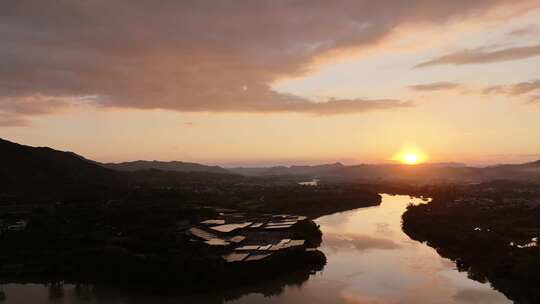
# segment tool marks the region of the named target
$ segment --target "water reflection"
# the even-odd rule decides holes
[[[286,276],[256,284],[220,292],[207,293],[203,295],[181,296],[173,293],[165,294],[163,290],[155,291],[149,290],[141,286],[135,286],[131,289],[119,288],[99,285],[71,284],[63,284],[59,282],[47,284],[8,284],[4,287],[7,296],[5,300],[0,303],[15,303],[19,304],[36,303],[64,303],[69,304],[92,303],[119,304],[148,304],[152,303],[213,304],[227,303],[246,298],[246,295],[255,295],[264,299],[276,298],[288,289],[302,290],[303,285],[313,273],[322,272],[322,269],[297,271]]]
[[[393,196],[383,195],[382,206],[355,210],[318,219],[324,234],[323,249],[329,260],[323,276],[330,280],[340,280],[345,282],[345,286],[339,293],[341,297],[332,303],[472,303],[484,303],[511,303],[504,296],[487,285],[469,279],[466,273],[456,271],[454,262],[440,257],[435,250],[426,245],[411,240],[401,229],[401,216],[410,202],[416,204],[425,203],[421,200],[404,196]],[[335,234],[349,237],[354,234],[361,239],[367,235],[374,241],[367,244],[387,244],[387,246],[356,247],[352,246],[336,251],[332,247],[333,240]],[[308,284],[316,284],[316,280],[310,280]],[[326,235],[330,238],[327,243]],[[389,246],[389,240],[393,246]]]
[[[324,240],[325,247],[333,251],[336,251],[350,249],[358,250],[381,249],[396,249],[401,247],[401,245],[388,238],[380,238],[367,235],[347,233],[338,234],[336,233],[329,233],[325,235]]]
[[[6,303],[89,303],[124,304],[139,303],[143,304],[156,303],[228,303],[232,304],[265,303],[343,303],[347,304],[410,303],[510,303],[502,294],[492,289],[489,285],[480,283],[467,277],[467,273],[457,271],[453,262],[440,257],[434,249],[410,239],[401,229],[401,216],[408,203],[423,204],[422,200],[408,197],[384,195],[380,206],[354,210],[323,217],[317,220],[323,232],[323,243],[321,249],[327,256],[328,262],[324,269],[313,273],[304,271],[265,283],[225,292],[185,297],[161,295],[157,296],[143,295],[133,291],[120,291],[103,287],[63,286],[60,293],[57,286],[51,289],[38,285],[6,285],[4,289],[7,297]],[[62,296],[51,299],[51,294]]]
[[[401,231],[401,216],[409,203],[420,204],[422,200],[405,196],[394,196],[384,195],[381,206],[359,209],[323,217],[317,220],[323,232],[322,251],[326,254],[328,261],[324,271],[311,277],[300,289],[286,289],[279,296],[268,299],[252,294],[230,303],[408,303],[511,303],[508,299],[488,285],[469,279],[466,273],[457,271],[454,263],[439,256],[434,249],[412,240]]]

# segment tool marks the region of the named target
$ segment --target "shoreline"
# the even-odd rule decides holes
[[[459,271],[467,272],[469,277],[480,282],[487,282],[510,299],[519,303],[537,303],[540,299],[540,292],[537,287],[540,283],[540,250],[535,240],[540,230],[540,224],[537,219],[540,212],[540,202],[534,195],[527,199],[515,189],[500,189],[485,191],[481,188],[468,188],[467,190],[444,196],[435,197],[433,201],[424,205],[410,206],[403,216],[403,230],[411,239],[425,243],[436,250],[438,254],[453,261]]]

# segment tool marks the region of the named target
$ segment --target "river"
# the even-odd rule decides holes
[[[466,273],[458,272],[453,262],[439,256],[435,250],[424,244],[411,240],[401,229],[401,216],[409,203],[418,204],[424,203],[421,199],[404,196],[383,195],[381,206],[357,209],[322,217],[316,220],[323,232],[323,242],[320,249],[326,254],[328,261],[323,270],[312,273],[300,273],[259,285],[227,292],[186,297],[170,296],[153,296],[107,290],[87,286],[77,287],[69,285],[54,287],[31,284],[10,284],[2,286],[6,296],[4,303],[33,303],[40,304],[61,303],[72,304],[93,303],[122,304],[135,303],[139,304],[162,303],[223,303],[234,304],[275,303],[375,304],[398,303],[485,303],[493,304],[512,303],[506,297],[489,286],[467,278]]]

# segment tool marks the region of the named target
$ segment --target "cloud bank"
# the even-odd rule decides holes
[[[480,18],[495,9],[506,8],[510,11],[518,7],[539,6],[536,0],[483,0],[473,1],[391,0],[369,1],[348,0],[328,1],[241,1],[180,1],[164,0],[157,3],[139,0],[52,1],[36,0],[2,1],[0,5],[0,59],[0,114],[20,117],[53,112],[92,96],[91,103],[104,107],[159,109],[194,112],[296,112],[320,115],[352,113],[408,107],[412,103],[389,99],[331,99],[326,103],[316,103],[302,97],[273,91],[270,85],[281,78],[305,75],[315,59],[338,50],[373,46],[402,26],[434,24],[467,18]],[[18,120],[3,118],[4,123],[21,124]],[[532,54],[540,51],[534,48],[518,52]]]
[[[461,93],[468,94],[495,95],[501,95],[511,97],[522,97],[526,98],[525,104],[540,104],[540,83],[540,79],[525,82],[513,83],[514,84],[497,85],[486,87],[475,88],[460,83],[448,82],[436,82],[409,86],[409,88],[415,91],[424,92],[450,91],[457,91]]]

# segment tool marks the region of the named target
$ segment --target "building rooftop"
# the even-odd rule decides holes
[[[199,228],[194,227],[192,228],[191,228],[187,231],[193,236],[202,239],[206,241],[217,238],[214,234],[211,233],[206,231]]]
[[[256,245],[244,245],[246,246],[239,247],[234,250],[243,251],[248,251],[257,250],[262,246]]]
[[[221,225],[225,224],[225,220],[221,219],[208,219],[210,220],[206,220],[202,222],[201,223],[201,224],[210,225]]]
[[[248,257],[250,255],[247,253],[239,253],[233,252],[229,254],[222,257],[228,262],[238,262],[242,261]]]
[[[246,222],[242,223],[229,224],[214,226],[210,228],[210,229],[223,233],[228,233],[238,229],[245,228],[252,224],[252,222]]]

